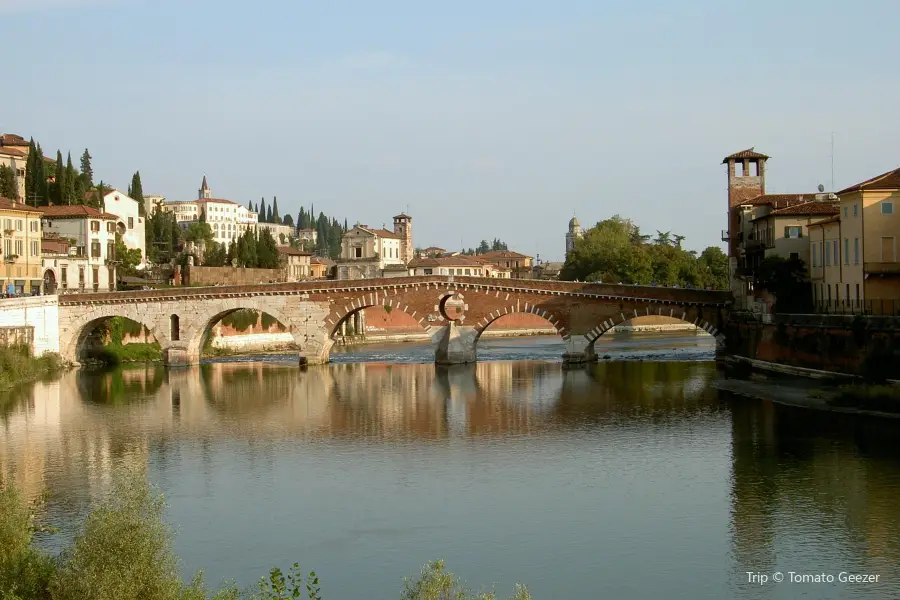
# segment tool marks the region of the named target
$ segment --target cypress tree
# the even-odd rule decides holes
[[[93,185],[93,172],[91,164],[91,156],[86,148],[81,158],[81,176],[84,189],[90,189]]]
[[[64,204],[64,197],[66,186],[65,177],[66,173],[61,153],[58,149],[55,171],[55,180],[52,186],[51,201],[58,206]]]
[[[26,161],[25,200],[28,205],[36,206],[38,197],[37,174],[38,170],[35,161],[37,157],[37,148],[33,138],[30,138],[28,154]]]
[[[248,201],[248,205],[247,207],[248,211],[253,211],[253,208],[252,201]]]
[[[348,230],[348,223],[346,218],[345,217],[343,228],[343,233],[346,233]]]
[[[270,204],[267,208],[266,221],[268,223],[274,223],[273,216],[273,210],[271,205]]]
[[[272,206],[273,220],[272,222],[276,224],[280,224],[281,222],[280,216],[278,211],[277,198],[276,196],[273,196],[273,204]]]
[[[36,142],[35,146],[33,170],[33,184],[34,188],[33,197],[34,206],[46,205],[48,201],[48,191],[47,180],[42,150],[40,144]]]
[[[258,214],[256,215],[259,215],[259,204],[257,203],[254,208],[254,212]]]
[[[63,195],[62,203],[68,205],[77,204],[81,202],[76,199],[76,180],[78,176],[74,168],[71,157],[71,153],[68,152],[65,173],[65,187]]]
[[[261,199],[260,205],[259,222],[268,222],[267,218],[266,207],[265,201],[263,196]]]
[[[0,164],[0,197],[16,201],[18,197],[18,190],[16,182],[16,177],[14,172],[8,165]]]
[[[138,202],[139,214],[143,217],[145,211],[141,180],[139,171],[137,170],[133,176],[131,185],[129,189],[129,196]]]

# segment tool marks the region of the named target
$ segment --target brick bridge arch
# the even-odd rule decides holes
[[[78,342],[89,323],[110,316],[124,316],[146,325],[163,347],[169,365],[197,362],[205,333],[214,321],[242,307],[268,313],[280,321],[291,333],[300,350],[301,361],[310,364],[327,362],[333,341],[332,336],[347,317],[370,306],[387,306],[407,313],[431,334],[436,344],[436,361],[451,364],[476,361],[476,345],[483,331],[503,315],[518,312],[535,314],[547,319],[565,341],[567,361],[592,360],[593,344],[604,332],[636,316],[651,315],[671,316],[697,325],[718,338],[733,300],[728,292],[585,283],[440,276],[427,276],[345,281],[325,281],[202,288],[180,288],[115,293],[60,296],[60,324],[61,346],[68,360],[76,359]],[[180,326],[179,339],[171,339],[169,328],[171,315],[177,315]],[[443,314],[442,305],[449,296],[456,298],[453,315]]]

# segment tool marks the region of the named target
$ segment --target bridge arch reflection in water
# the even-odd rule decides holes
[[[494,571],[484,572],[485,560],[504,572],[497,587],[517,578],[531,583],[537,597],[577,597],[600,576],[614,597],[652,597],[697,598],[699,580],[708,597],[753,597],[739,577],[751,568],[841,569],[892,574],[900,568],[900,507],[895,501],[900,482],[896,435],[841,421],[785,411],[771,405],[724,401],[707,384],[716,375],[712,363],[622,363],[565,372],[558,363],[487,363],[439,370],[431,365],[340,365],[304,371],[272,364],[215,364],[184,371],[140,369],[97,374],[71,373],[58,381],[37,384],[30,395],[1,412],[0,469],[25,482],[34,495],[46,486],[63,502],[49,507],[51,515],[66,515],[104,488],[114,464],[150,464],[151,475],[169,495],[182,553],[193,568],[207,568],[212,580],[231,575],[250,585],[259,575],[258,563],[277,564],[288,550],[318,570],[336,597],[388,596],[427,553],[438,548],[477,585],[493,583]],[[232,551],[250,527],[262,540],[252,562]],[[833,597],[889,597],[883,589],[835,590]],[[348,571],[365,573],[365,591],[345,576]],[[646,572],[646,560],[672,568]],[[537,582],[532,574],[543,566],[548,573]]]

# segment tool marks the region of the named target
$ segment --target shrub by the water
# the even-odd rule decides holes
[[[900,386],[892,385],[854,385],[842,387],[834,398],[829,403],[835,406],[850,407],[876,411],[900,413]]]
[[[39,357],[33,357],[28,346],[12,346],[10,347],[0,347],[0,390],[6,390],[19,383],[56,374],[64,368],[64,364],[58,354],[46,353]]]
[[[213,593],[208,590],[199,572],[188,585],[182,582],[178,573],[179,564],[172,547],[173,531],[163,520],[164,500],[148,483],[144,471],[119,470],[114,473],[112,488],[107,496],[90,512],[71,545],[55,558],[34,548],[35,511],[11,484],[0,481],[0,600],[279,600],[293,598],[322,599],[316,574],[304,575],[296,563],[285,573],[276,567],[252,589],[242,591],[232,583]],[[495,600],[493,592],[474,595],[464,587],[456,576],[445,571],[442,561],[427,564],[418,580],[405,580],[401,600]],[[513,600],[531,600],[527,590],[518,585]]]

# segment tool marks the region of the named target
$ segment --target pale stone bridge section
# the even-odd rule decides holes
[[[276,317],[291,334],[299,349],[300,364],[321,364],[327,362],[335,333],[346,320],[367,307],[382,306],[408,313],[433,337],[437,364],[475,363],[478,338],[499,317],[516,312],[527,312],[543,316],[558,332],[567,345],[565,361],[577,363],[595,360],[594,342],[606,331],[634,317],[646,315],[668,315],[699,326],[723,343],[722,332],[733,300],[730,292],[569,282],[437,276],[397,278],[155,290],[60,296],[59,301],[59,350],[65,359],[78,362],[90,333],[102,320],[119,315],[145,325],[162,347],[167,366],[197,364],[205,339],[214,323],[239,309],[254,309]]]

